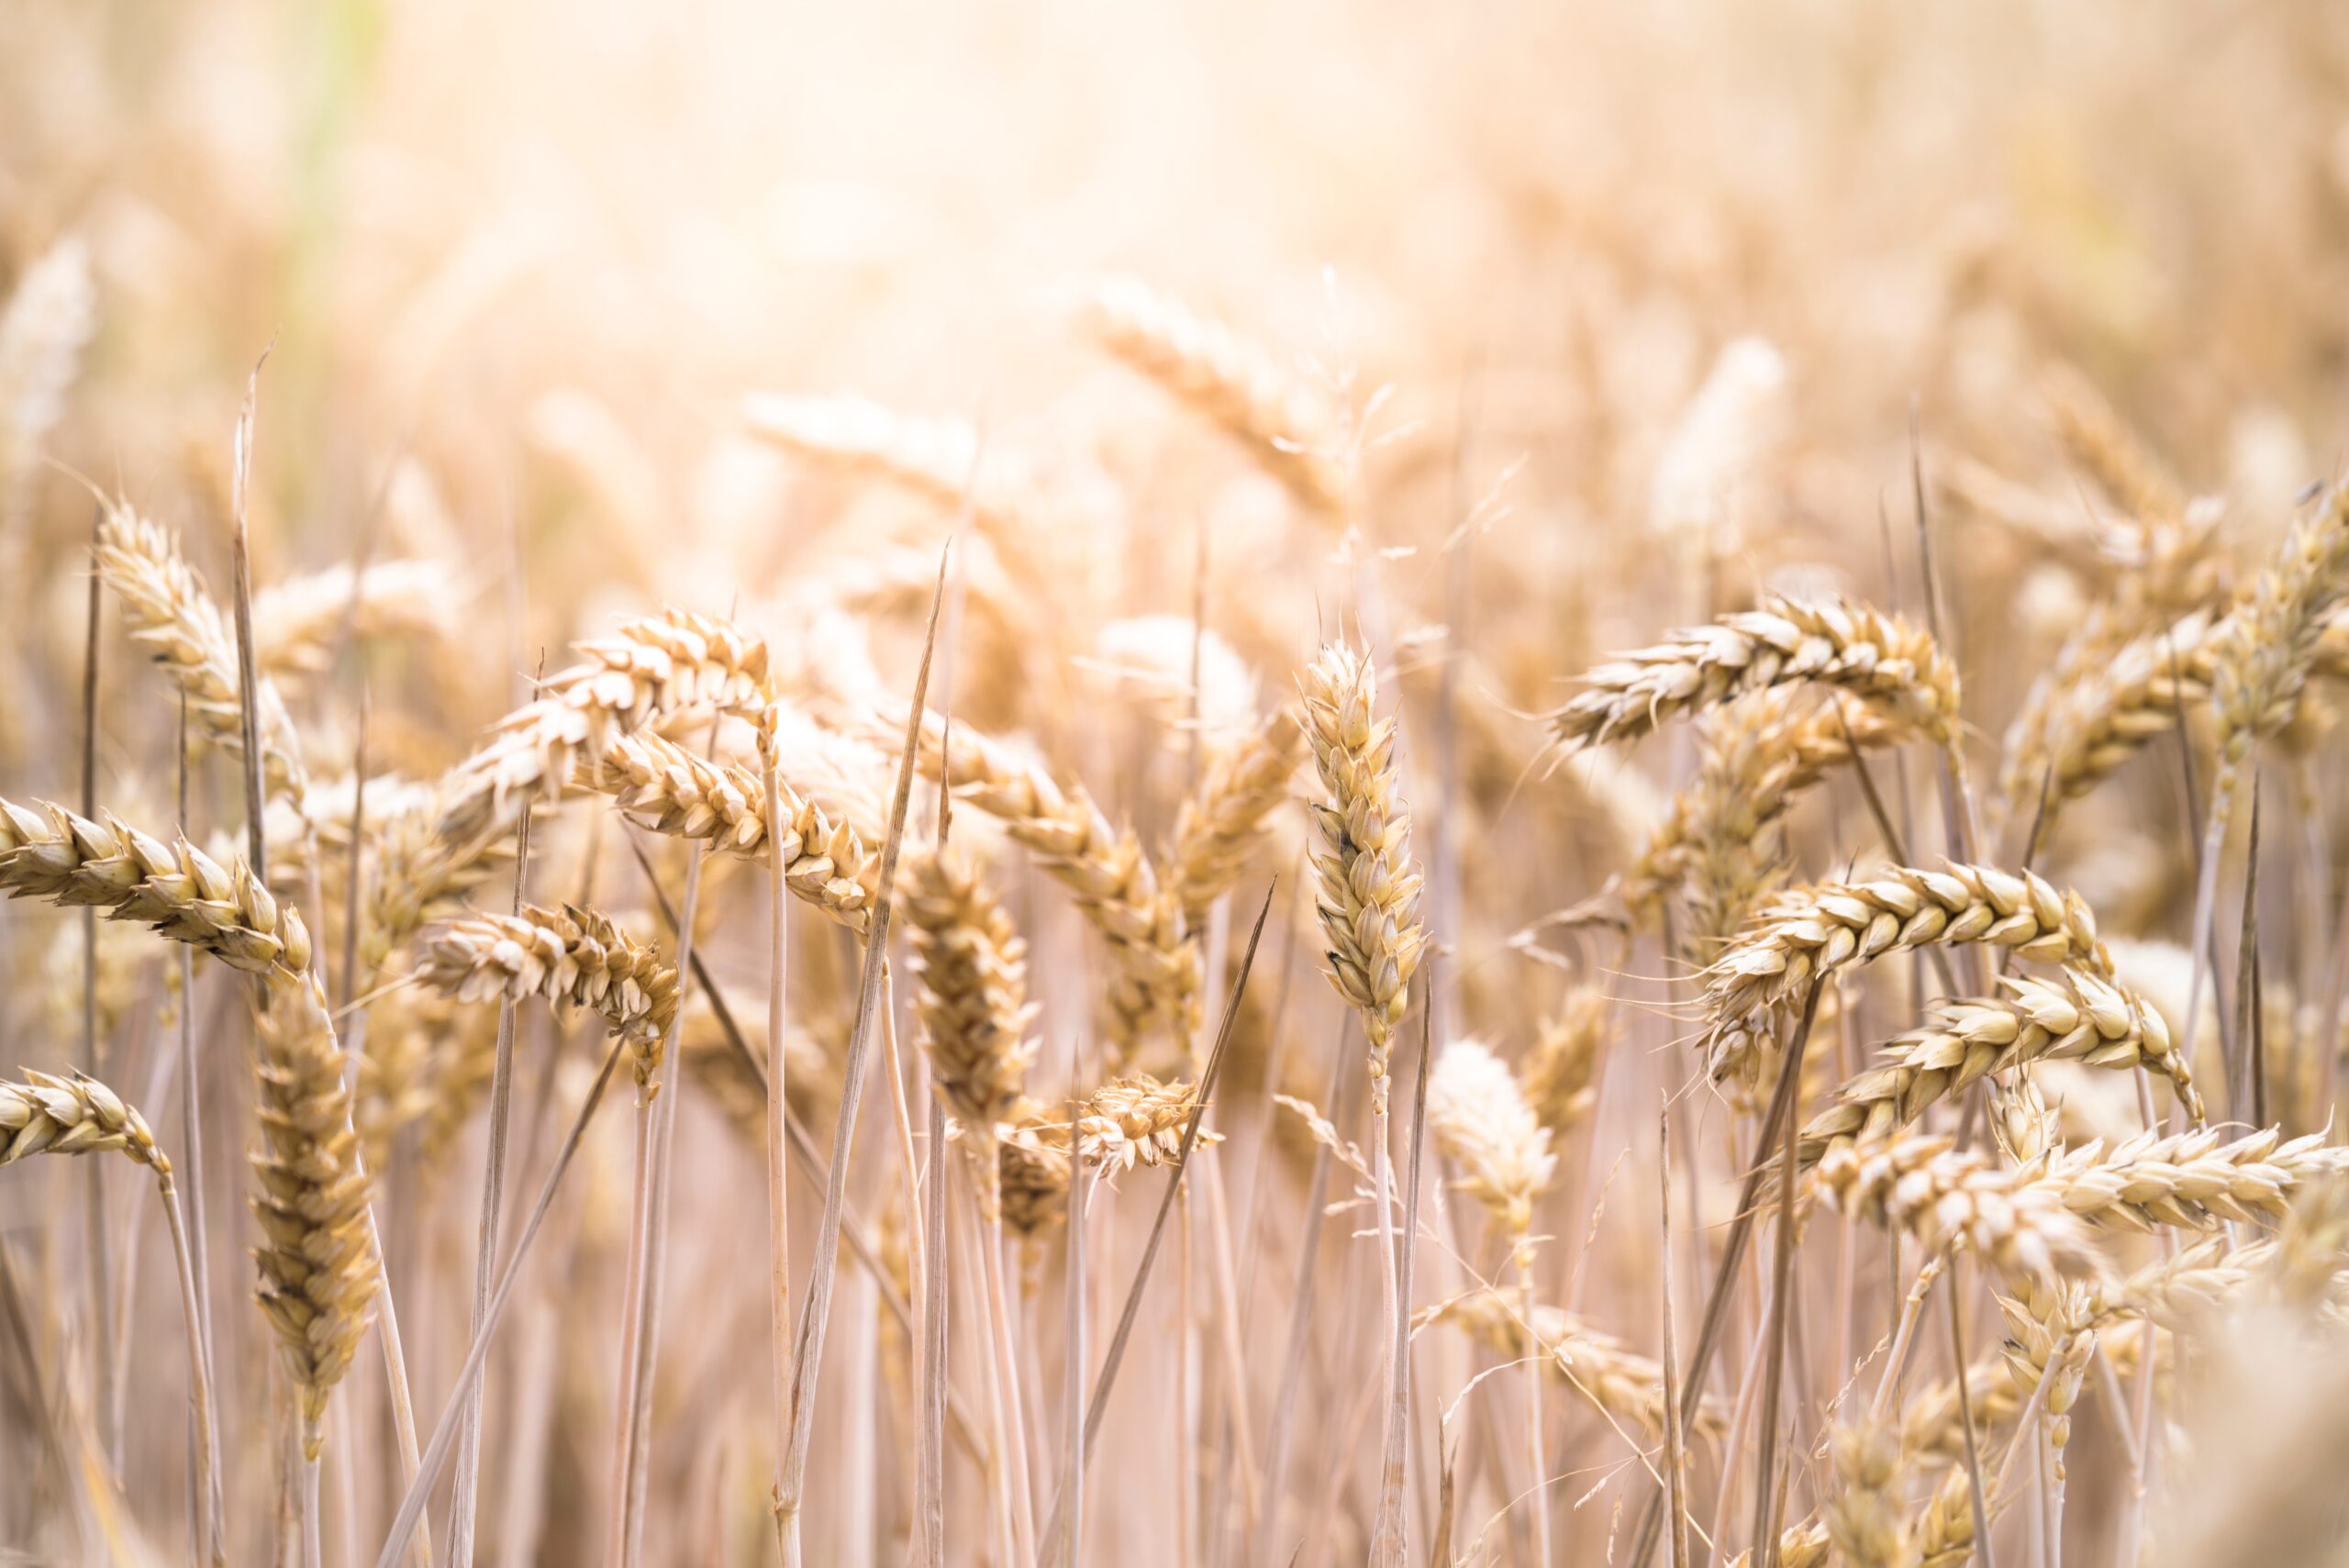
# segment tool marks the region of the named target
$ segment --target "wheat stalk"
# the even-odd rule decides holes
[[[1343,441],[1342,420],[1310,384],[1284,369],[1269,350],[1132,276],[1104,278],[1089,291],[1084,313],[1085,324],[1103,346],[1238,439],[1265,469],[1311,506],[1342,517],[1348,509],[1347,468],[1340,455]]]
[[[1979,1079],[2037,1061],[2078,1061],[2088,1066],[2154,1072],[2171,1079],[2191,1115],[2199,1121],[2203,1112],[2185,1062],[2176,1054],[2161,1015],[2132,991],[2083,971],[2066,970],[2057,980],[2008,977],[2006,996],[1936,1002],[1931,1024],[1889,1040],[1881,1050],[1884,1064],[1860,1074],[1838,1091],[1835,1105],[1817,1116],[1802,1131],[1797,1160],[1806,1169],[1834,1147],[1887,1136],[1916,1121],[1934,1104],[1955,1096]]]
[[[1958,673],[1927,632],[1866,606],[1772,596],[1756,609],[1733,613],[1710,625],[1683,629],[1663,644],[1619,655],[1587,673],[1585,691],[1551,717],[1551,730],[1561,743],[1593,744],[1636,740],[1668,719],[1702,711],[1744,695],[1787,684],[1817,683],[1846,690],[1885,708],[1949,751],[1956,748],[1960,696]]]
[[[657,1076],[667,1035],[675,1019],[679,999],[677,971],[596,911],[568,905],[560,912],[528,905],[516,916],[477,915],[438,929],[427,942],[418,973],[426,983],[466,1003],[539,996],[594,1011],[627,1043],[642,1102],[649,1102],[658,1090]]]

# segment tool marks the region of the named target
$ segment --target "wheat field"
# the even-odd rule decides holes
[[[1495,4],[913,3],[11,0],[0,8],[0,1565],[1329,1568],[2349,1565],[2349,1149],[2336,1125],[2349,1033],[2349,759],[2334,729],[2349,641],[2349,14],[2314,0]]]

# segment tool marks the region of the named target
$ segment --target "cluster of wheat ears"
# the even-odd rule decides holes
[[[57,928],[49,1029],[6,1036],[24,1070],[0,1084],[0,1164],[86,1154],[87,1182],[51,1180],[37,1240],[0,1234],[0,1401],[32,1458],[0,1491],[0,1555],[131,1562],[276,1563],[669,1562],[1735,1564],[2337,1561],[2343,1521],[2319,1478],[2349,1392],[2349,1158],[2333,1129],[2349,920],[2325,927],[2324,685],[2349,673],[2349,486],[2316,486],[2262,562],[2076,375],[2050,374],[2043,406],[2097,505],[2097,589],[1996,741],[1962,692],[1936,510],[2020,511],[2015,483],[1919,444],[1913,608],[1716,586],[1720,613],[1582,670],[1535,733],[1483,696],[1461,562],[1491,523],[1476,502],[1431,554],[1453,597],[1425,627],[1366,530],[1380,400],[1130,278],[1090,291],[1076,327],[1243,453],[1336,572],[1311,645],[1240,595],[1109,628],[1114,716],[1022,699],[1073,674],[1026,653],[1073,590],[1059,547],[1084,497],[974,425],[841,396],[746,395],[739,423],[804,472],[924,498],[926,544],[817,563],[772,602],[640,606],[531,672],[503,718],[451,737],[359,692],[398,659],[523,662],[465,651],[453,562],[357,554],[309,577],[271,572],[249,530],[253,451],[271,424],[266,369],[247,388],[213,534],[183,539],[125,486],[92,486],[94,531],[52,569],[89,576],[78,799],[0,798],[0,889],[83,915]],[[2059,827],[2132,766],[2183,783],[2192,890],[2136,937],[2042,868]],[[36,462],[87,333],[87,258],[69,243],[28,271],[0,327],[6,496],[71,484]],[[2304,1486],[2244,1474],[2210,1503],[2196,1421],[2238,1396],[2250,1342],[2285,1348],[2326,1396],[2285,1402],[2258,1449]],[[2258,918],[2263,768],[2290,775],[2319,891],[2280,936]],[[1666,454],[1703,496],[1743,450],[1733,384],[1752,354],[1721,370]],[[1491,824],[1550,795],[1612,840],[1543,839],[1554,869],[1508,868]],[[144,1167],[170,1240],[176,1296],[134,1284],[154,1209],[128,1199],[116,1154]],[[160,757],[174,806],[97,756]],[[1529,880],[1564,908],[1496,907]],[[227,545],[226,592],[189,563]]]

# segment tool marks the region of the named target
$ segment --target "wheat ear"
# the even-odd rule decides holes
[[[1362,1018],[1369,1049],[1373,1114],[1386,1115],[1389,1059],[1427,938],[1418,910],[1423,879],[1409,853],[1410,815],[1401,795],[1394,719],[1376,717],[1376,677],[1368,658],[1343,643],[1333,643],[1299,676],[1306,735],[1314,753],[1323,792],[1311,809],[1323,846],[1313,857],[1317,881],[1317,911],[1328,945],[1326,972],[1341,996]]]
[[[238,645],[225,614],[197,573],[181,557],[176,540],[165,528],[136,514],[126,499],[106,500],[95,552],[99,578],[120,600],[130,635],[188,697],[190,717],[207,740],[240,756],[244,746]],[[306,787],[300,740],[281,696],[266,679],[258,682],[257,714],[263,777],[268,797],[300,804]]]
[[[1186,1129],[1200,1101],[1197,1084],[1184,1081],[1163,1083],[1146,1073],[1105,1084],[1081,1105],[1074,1128],[1077,1151],[1086,1161],[1130,1170],[1138,1164],[1148,1166],[1179,1163]],[[1219,1142],[1221,1136],[1201,1129],[1195,1141],[1201,1146]]]
[[[2321,1132],[2285,1141],[2277,1127],[2221,1145],[2218,1129],[2209,1129],[2165,1138],[2143,1135],[2108,1151],[2099,1140],[2054,1158],[2043,1179],[2068,1212],[2086,1219],[2143,1229],[2164,1226],[2207,1229],[2221,1223],[2281,1219],[2296,1193],[2312,1182],[2349,1168],[2349,1149],[2327,1145]]]
[[[1026,948],[999,901],[971,868],[942,850],[909,859],[903,907],[911,937],[918,987],[916,1006],[937,1088],[963,1129],[982,1163],[993,1160],[994,1128],[1015,1116],[1037,1044],[1026,1033],[1036,1009],[1027,997]],[[983,1198],[992,1181],[980,1182]]]
[[[1950,864],[1938,871],[1894,867],[1864,881],[1821,884],[1789,891],[1773,901],[1705,971],[1709,1046],[1716,1077],[1746,1067],[1765,1044],[1766,1021],[1757,1029],[1753,1015],[1786,1006],[1812,983],[1851,964],[1867,962],[1888,952],[1936,944],[1981,942],[1999,946],[2035,962],[2067,964],[2101,977],[2110,974],[2110,962],[2099,941],[2093,914],[2076,895],[2060,892],[2032,873],[2011,873],[1987,866]]]
[[[1838,1486],[1822,1511],[1829,1539],[1840,1560],[1853,1568],[1914,1568],[1918,1554],[1909,1535],[1909,1522],[1898,1489],[1902,1456],[1897,1430],[1880,1424],[1839,1427],[1830,1438],[1829,1450]]]
[[[1341,421],[1310,384],[1285,370],[1270,351],[1134,277],[1103,279],[1090,291],[1084,314],[1085,325],[1105,348],[1187,403],[1239,439],[1263,466],[1310,506],[1341,516],[1347,510],[1346,468],[1340,457]]]
[[[657,1077],[668,1032],[676,1017],[679,996],[677,970],[595,910],[567,905],[559,912],[528,905],[518,916],[478,915],[437,930],[427,943],[419,973],[427,983],[463,1002],[481,1002],[536,995],[595,1011],[628,1045],[640,1096],[647,1103],[658,1092]]]
[[[1807,1169],[1835,1146],[1887,1136],[1918,1120],[1931,1106],[1958,1095],[1978,1079],[2039,1060],[2068,1060],[2092,1066],[2156,1072],[2171,1079],[2192,1116],[2201,1120],[2202,1107],[2186,1063],[2176,1055],[2161,1015],[2132,991],[2076,969],[2052,980],[2009,976],[2007,996],[1936,1002],[1930,1025],[1891,1040],[1882,1049],[1883,1064],[1854,1078],[1838,1092],[1834,1105],[1813,1118],[1802,1132],[1797,1159]]]
[[[1063,786],[1041,765],[1030,762],[1003,742],[957,726],[948,755],[942,719],[928,712],[921,717],[917,761],[924,777],[936,782],[943,770],[957,797],[1003,822],[1007,835],[1033,852],[1040,867],[1065,887],[1108,947],[1116,970],[1108,992],[1113,1068],[1122,1070],[1149,1038],[1163,1033],[1186,1045],[1197,1035],[1200,1014],[1200,954],[1186,938],[1180,906],[1133,834],[1114,828],[1081,785]]]
[[[0,539],[12,542],[26,519],[32,488],[28,480],[41,445],[63,412],[66,393],[78,374],[82,354],[95,327],[96,301],[88,244],[76,236],[58,240],[21,272],[0,317]]]
[[[262,670],[277,678],[316,675],[327,671],[336,648],[346,635],[372,639],[416,636],[446,637],[451,633],[456,584],[445,564],[429,560],[394,560],[371,562],[357,572],[347,562],[276,584],[255,594],[252,603],[256,656]]]
[[[1815,1167],[1815,1181],[1820,1195],[1834,1207],[1910,1235],[1931,1254],[1969,1248],[2009,1278],[2068,1272],[2094,1273],[2101,1267],[2084,1220],[2065,1200],[2061,1184],[1995,1164],[1979,1151],[1958,1151],[1947,1137],[1908,1135],[1838,1151]]]
[[[615,738],[606,746],[596,767],[581,772],[579,783],[612,795],[620,809],[646,827],[665,835],[697,840],[746,860],[765,861],[771,852],[765,784],[758,771],[739,765],[720,767],[657,735],[648,732]],[[778,778],[776,793],[782,828],[774,851],[781,851],[784,879],[790,891],[851,930],[863,933],[876,885],[878,853],[843,817],[835,818]]]
[[[1174,829],[1169,875],[1189,927],[1201,927],[1209,906],[1237,884],[1262,851],[1269,817],[1289,798],[1290,784],[1307,751],[1305,735],[1295,712],[1284,711],[1266,717],[1252,733],[1214,755],[1193,794],[1183,802]]]
[[[1427,1113],[1438,1149],[1462,1172],[1456,1186],[1480,1203],[1520,1254],[1530,1249],[1534,1202],[1553,1182],[1558,1160],[1551,1149],[1551,1130],[1539,1120],[1511,1070],[1479,1040],[1459,1040],[1442,1049],[1431,1072]]]
[[[653,719],[696,708],[753,712],[765,702],[767,646],[722,619],[674,608],[625,622],[612,635],[578,643],[579,662],[544,681],[536,698],[498,722],[488,740],[449,775],[439,828],[440,836],[462,847],[498,835],[508,828],[514,801],[559,792],[571,782],[579,761],[598,758],[612,737],[628,735]]]
[[[1587,744],[1635,740],[1671,718],[1703,711],[1740,695],[1790,683],[1819,683],[1849,691],[1895,714],[1945,748],[1956,747],[1960,696],[1958,673],[1928,633],[1899,617],[1865,606],[1772,596],[1756,609],[1730,614],[1713,624],[1682,630],[1664,644],[1619,655],[1585,676],[1586,689],[1551,717],[1552,732],[1561,742]]]
[[[1522,1355],[1528,1329],[1546,1354],[1550,1368],[1599,1411],[1632,1425],[1651,1439],[1664,1430],[1663,1374],[1661,1364],[1629,1350],[1621,1341],[1586,1324],[1564,1309],[1543,1303],[1529,1317],[1505,1293],[1480,1288],[1418,1310],[1413,1319],[1418,1328],[1447,1323],[1504,1355]],[[1726,1411],[1709,1396],[1689,1425],[1691,1434],[1717,1440],[1727,1429]]]

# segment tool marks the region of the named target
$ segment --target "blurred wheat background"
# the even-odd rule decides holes
[[[2349,857],[2333,703],[2349,668],[2349,14],[2320,3],[1230,4],[285,3],[14,0],[0,7],[0,1563],[1216,1564],[2349,1563],[2333,1457],[2349,1429],[2349,1182],[2333,1126],[2349,972]]]

